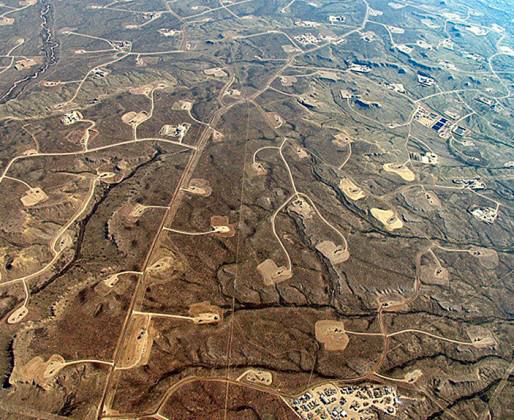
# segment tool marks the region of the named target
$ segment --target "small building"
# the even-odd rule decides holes
[[[359,65],[361,64],[352,63],[352,64],[349,69],[352,71],[359,73],[367,73],[371,72],[371,67],[370,67],[366,65]]]
[[[490,107],[492,107],[495,103],[496,102],[492,99],[485,96],[479,96],[475,98],[475,100],[484,104]]]
[[[429,76],[418,74],[417,78],[419,83],[423,86],[426,87],[430,87],[436,85],[436,80]]]
[[[464,137],[466,135],[467,131],[467,129],[466,128],[459,125],[453,128],[453,132],[456,136],[460,137]]]
[[[67,113],[62,117],[61,122],[66,126],[71,125],[83,119],[83,117],[81,113],[77,111],[71,111]]]
[[[438,155],[432,152],[425,152],[425,153],[421,155],[420,160],[422,163],[434,165],[438,163]]]
[[[105,78],[109,73],[110,72],[105,69],[99,67],[93,69],[92,72],[93,75],[98,78]]]
[[[344,23],[346,19],[345,16],[339,15],[330,15],[328,19],[331,24],[338,23]]]

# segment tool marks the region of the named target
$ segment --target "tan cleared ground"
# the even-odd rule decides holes
[[[210,222],[211,226],[216,231],[215,236],[226,238],[235,236],[235,224],[229,223],[229,218],[226,216],[216,215],[211,217]]]
[[[467,334],[474,347],[479,349],[483,349],[491,347],[497,347],[497,342],[491,331],[490,331],[484,327],[478,325],[474,325],[467,328],[466,331]]]
[[[132,318],[127,333],[127,341],[124,346],[123,352],[117,365],[118,369],[127,369],[145,365],[148,361],[153,343],[153,338],[154,332],[151,326],[151,317],[147,315],[135,314]]]
[[[216,67],[214,68],[206,69],[204,70],[204,74],[210,76],[218,77],[219,78],[228,76],[227,75],[227,74],[222,68]]]
[[[330,320],[318,320],[315,325],[315,336],[317,341],[323,344],[325,351],[341,351],[345,350],[349,342],[349,338],[345,331],[344,324],[342,321]]]
[[[173,262],[173,258],[171,257],[162,257],[154,263],[148,267],[147,271],[151,273],[156,273],[164,271],[172,267]]]
[[[395,163],[387,163],[383,165],[384,172],[385,171],[391,173],[393,173],[399,176],[404,180],[410,182],[414,181],[415,179],[415,174],[409,168],[404,165]]]
[[[403,228],[403,223],[397,216],[394,211],[390,210],[385,210],[377,208],[373,208],[369,211],[371,211],[372,216],[381,222],[388,231],[392,231]]]
[[[442,204],[438,196],[433,192],[425,192],[424,196],[430,205],[437,208],[442,208]]]
[[[284,120],[278,113],[274,112],[268,112],[265,114],[266,118],[272,127],[276,129],[280,128],[284,123],[285,122]]]
[[[97,173],[100,180],[104,183],[109,184],[117,183],[121,176],[111,171],[102,171]]]
[[[272,385],[273,379],[272,373],[270,372],[258,369],[249,369],[242,374],[237,380],[240,381],[244,381],[249,383],[261,385],[268,386]]]
[[[257,270],[261,276],[266,286],[269,286],[280,283],[291,278],[292,278],[292,271],[284,266],[278,266],[274,261],[270,259],[266,259],[257,266]]]
[[[15,366],[9,380],[12,386],[21,383],[34,383],[46,390],[51,389],[51,381],[63,366],[65,366],[65,359],[61,356],[54,353],[46,362],[41,356],[36,356],[23,366],[15,365]]]
[[[144,205],[137,203],[135,203],[129,213],[128,216],[130,219],[138,219],[143,215],[146,210],[146,208]]]
[[[189,310],[189,314],[193,319],[194,324],[209,324],[221,322],[223,319],[223,310],[218,306],[210,304],[210,302],[206,301],[204,302],[197,303],[190,305]]]
[[[56,251],[62,251],[65,249],[70,248],[72,247],[74,242],[72,236],[69,232],[65,232],[59,239],[56,243],[55,246]]]
[[[268,174],[268,172],[267,170],[262,163],[258,162],[254,162],[251,166],[251,173],[257,176],[264,176]]]
[[[300,146],[296,146],[294,149],[295,153],[297,154],[298,158],[302,160],[307,158],[309,155],[309,153],[304,148]]]
[[[155,82],[151,83],[140,86],[130,88],[129,91],[131,94],[138,95],[143,95],[147,96],[150,95],[153,90],[158,89],[163,89],[167,87],[168,87],[168,85],[164,83],[160,82]]]
[[[415,370],[408,372],[404,377],[404,381],[408,382],[409,383],[414,383],[418,381],[423,375],[423,372],[419,369],[415,369]]]
[[[343,263],[349,259],[350,255],[347,249],[341,245],[338,246],[331,241],[324,241],[316,244],[316,249],[328,259],[331,263],[335,265]]]
[[[35,149],[31,148],[26,150],[21,154],[24,156],[28,156],[37,154],[39,152]]]
[[[141,112],[130,111],[122,116],[122,119],[123,123],[130,125],[137,125],[142,123],[148,119],[149,117],[148,113],[143,111]]]
[[[194,178],[190,180],[189,185],[182,190],[191,194],[200,196],[205,197],[209,197],[212,193],[212,189],[208,180],[200,178]]]
[[[143,85],[145,86],[134,87],[129,89],[129,91],[131,94],[138,95],[144,95],[146,96],[150,94],[152,90],[152,87],[149,85]]]
[[[400,295],[394,294],[383,295],[379,296],[378,300],[379,306],[383,308],[386,312],[394,312],[407,308],[407,303],[406,298]]]
[[[189,101],[183,100],[179,100],[175,102],[174,102],[172,106],[172,110],[179,111],[185,111],[189,112],[191,111],[193,107],[193,103]]]
[[[103,297],[108,295],[116,285],[117,284],[119,280],[118,276],[115,274],[113,275],[112,275],[95,285],[94,289],[96,293]]]
[[[324,70],[317,71],[320,78],[329,80],[333,81],[337,81],[341,79],[340,78],[338,74],[336,72]]]
[[[497,253],[494,249],[482,248],[475,247],[469,251],[472,255],[478,258],[481,265],[485,268],[491,270],[495,268],[499,265],[499,258]]]
[[[21,321],[28,313],[28,309],[24,304],[13,311],[7,319],[7,323],[10,324],[15,324]]]
[[[47,194],[40,188],[36,187],[37,188],[32,188],[27,191],[20,199],[22,203],[25,207],[30,207],[46,201],[48,198]]]
[[[224,134],[219,131],[215,130],[213,130],[212,133],[212,138],[213,142],[218,143],[223,141],[224,139]]]
[[[352,143],[352,138],[345,132],[341,132],[334,136],[332,142],[336,147],[341,148],[345,148],[350,144]]]
[[[16,62],[14,66],[16,70],[23,70],[34,66],[42,63],[42,59],[38,57],[37,59],[30,58],[26,58],[18,60]]]
[[[0,26],[6,26],[13,25],[15,21],[14,18],[6,17],[0,17]]]
[[[304,199],[300,197],[292,201],[288,208],[289,209],[293,212],[298,214],[299,215],[303,218],[308,219],[312,218],[314,211],[308,202]]]
[[[428,265],[422,265],[420,268],[420,272],[419,276],[421,281],[426,284],[445,286],[449,286],[449,273],[447,269],[443,267],[440,267],[435,264]]]
[[[343,193],[349,198],[353,201],[357,201],[358,200],[367,197],[363,190],[354,183],[348,178],[344,178],[340,180],[339,186]]]
[[[294,83],[296,83],[298,79],[294,76],[281,76],[280,79],[282,85],[286,87],[290,87],[294,85]]]

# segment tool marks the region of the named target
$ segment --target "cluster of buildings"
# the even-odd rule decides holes
[[[385,85],[386,88],[393,91],[401,94],[405,94],[406,92],[405,88],[404,88],[403,84],[399,83],[390,83],[386,82]]]
[[[119,51],[127,51],[131,49],[131,43],[130,41],[122,40],[118,40],[112,42],[113,47]]]
[[[372,42],[376,40],[377,38],[375,33],[371,31],[368,31],[361,34],[361,39],[367,42]]]
[[[178,35],[180,32],[179,30],[163,28],[162,28],[158,30],[158,32],[159,34],[165,37],[170,37]]]
[[[497,209],[488,207],[475,207],[470,210],[470,212],[474,217],[480,221],[490,224],[494,223],[497,217]]]
[[[439,137],[447,139],[451,136],[452,125],[448,119],[422,106],[419,106],[414,115],[414,120],[415,120],[426,127],[429,127],[438,132]]]
[[[417,77],[418,81],[422,86],[427,87],[435,86],[436,84],[436,80],[429,76],[418,74]]]
[[[504,109],[503,108],[497,101],[485,96],[480,96],[476,97],[475,100],[485,105],[495,112],[500,112]]]
[[[302,27],[306,27],[315,28],[320,26],[322,25],[318,22],[308,21],[295,21],[295,26]]]
[[[319,38],[314,35],[310,33],[304,33],[306,34],[302,34],[294,36],[295,41],[296,41],[302,45],[316,45],[320,43],[321,41]]]
[[[21,71],[31,67],[37,64],[37,61],[31,58],[24,58],[24,59],[17,60],[14,66],[17,71]]]
[[[173,137],[178,137],[179,141],[181,142],[187,133],[191,126],[191,124],[187,123],[182,123],[177,125],[173,125],[167,124],[162,126],[159,132],[160,136]]]
[[[366,65],[362,65],[354,63],[352,63],[349,69],[350,70],[359,73],[367,73],[371,72],[371,67],[370,67]]]
[[[308,390],[296,398],[288,401],[293,410],[303,419],[308,420],[320,419],[327,420],[340,420],[342,419],[353,420],[371,419],[376,418],[376,412],[380,412],[388,414],[392,416],[396,414],[399,399],[395,388],[387,386],[369,384],[360,386],[358,385],[338,386],[332,383],[325,383]]]
[[[438,155],[432,152],[428,151],[419,154],[417,153],[410,153],[409,155],[412,160],[418,161],[425,164],[435,165],[438,164]]]
[[[449,50],[453,50],[454,48],[454,44],[452,40],[448,38],[447,38],[443,40],[439,43],[440,48],[441,47]]]
[[[486,188],[485,182],[481,181],[479,177],[474,178],[456,179],[455,179],[451,182],[458,185],[462,185],[466,188],[468,188],[474,190],[482,190]]]
[[[92,74],[94,77],[101,78],[105,78],[109,73],[109,71],[103,68],[99,67],[92,69]]]
[[[477,62],[483,62],[484,60],[484,59],[481,55],[474,53],[466,53],[464,56],[465,58],[470,59]]]
[[[324,34],[320,33],[316,35],[312,33],[305,33],[294,36],[294,40],[300,44],[304,46],[311,45],[317,45],[323,42],[333,42],[337,40],[337,37],[329,34]],[[307,24],[311,23],[313,22],[307,22]],[[304,25],[306,22],[303,22]]]
[[[328,18],[328,19],[331,24],[340,23],[344,23],[346,18],[344,17],[346,16],[336,15],[330,15]]]
[[[61,120],[62,123],[66,126],[71,125],[83,119],[83,117],[81,113],[77,111],[72,111],[65,113]]]

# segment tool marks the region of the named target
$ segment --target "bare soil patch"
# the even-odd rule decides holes
[[[323,344],[325,351],[341,351],[345,350],[349,342],[349,338],[345,331],[344,324],[342,321],[330,320],[318,320],[315,325],[315,336],[317,341]]]
[[[292,271],[284,266],[279,266],[271,259],[265,260],[257,266],[257,270],[263,279],[265,285],[268,286],[274,285],[289,279],[292,277]]]

